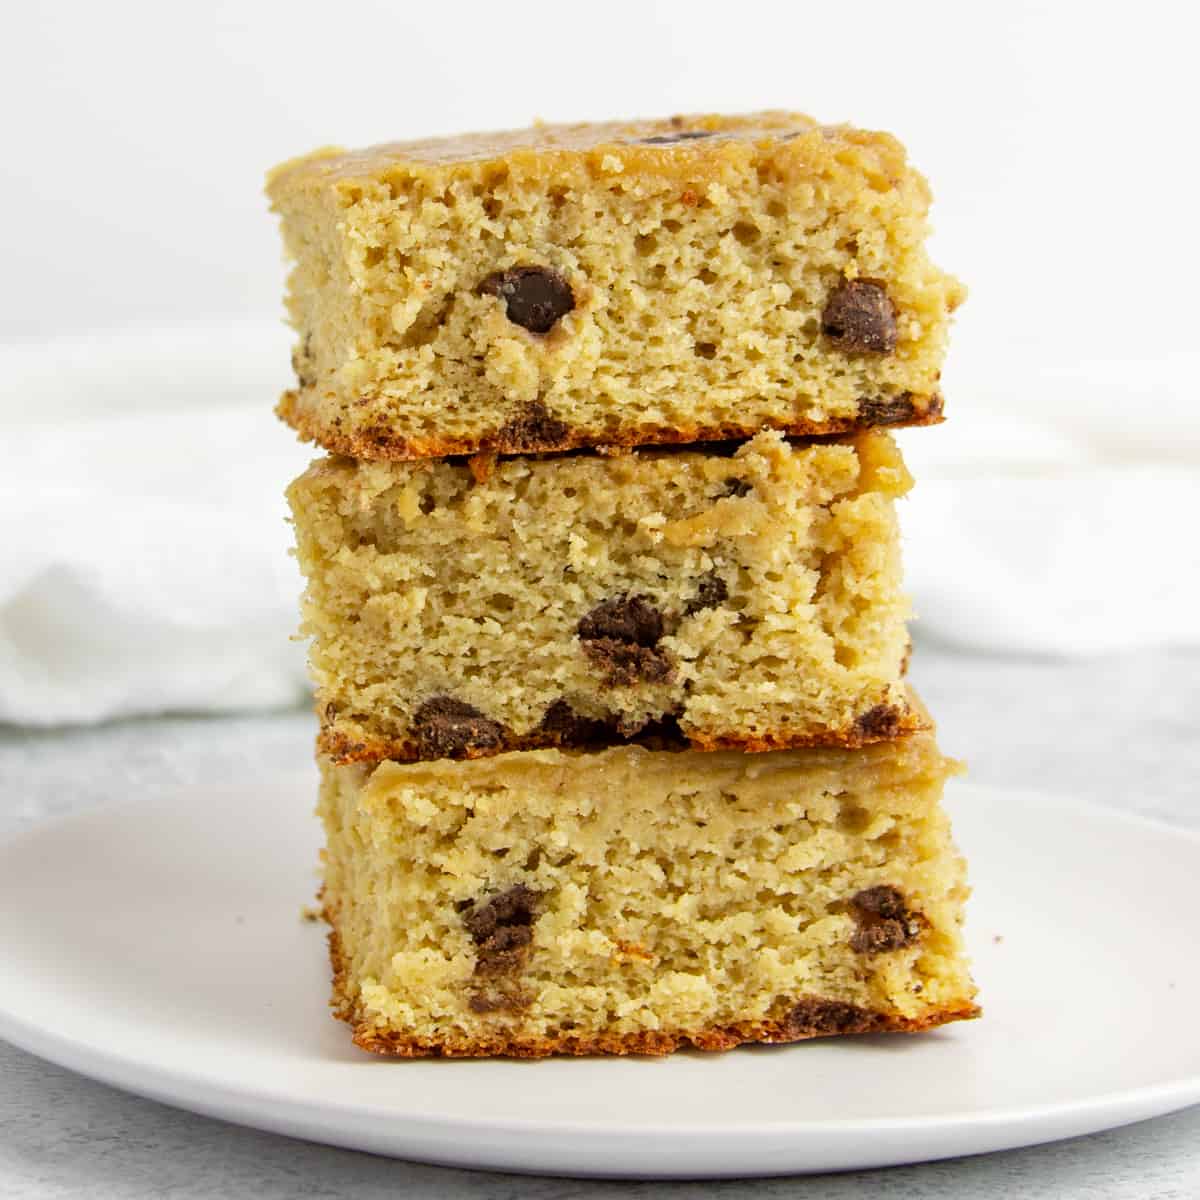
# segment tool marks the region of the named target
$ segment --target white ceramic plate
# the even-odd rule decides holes
[[[300,920],[314,890],[318,830],[310,815],[314,780],[299,775],[246,788],[102,808],[39,828],[0,847],[0,1035],[37,1054],[108,1083],[198,1112],[311,1140],[444,1164],[566,1174],[641,1176],[732,1176],[859,1168],[975,1153],[1058,1139],[1144,1118],[1200,1101],[1200,1046],[1195,1017],[1200,978],[1195,897],[1200,838],[1084,805],[961,785],[951,804],[976,887],[968,924],[986,1018],[917,1037],[867,1037],[649,1060],[389,1061],[361,1054],[326,1011],[327,978],[322,927]]]

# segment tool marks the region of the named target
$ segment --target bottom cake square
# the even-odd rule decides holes
[[[334,1006],[365,1050],[406,1057],[669,1052],[681,1046],[723,1050],[744,1042],[785,1042],[831,1034],[920,1030],[979,1014],[959,932],[968,887],[940,800],[945,781],[959,766],[940,754],[931,733],[853,750],[813,749],[758,754],[675,752],[624,747],[593,753],[539,750],[470,761],[338,766],[323,760],[320,810],[327,832],[324,896],[334,970]]]

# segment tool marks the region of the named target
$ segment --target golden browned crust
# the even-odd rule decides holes
[[[957,1020],[976,1019],[982,1011],[974,1003],[964,1002],[961,1006],[931,1011],[918,1018],[906,1018],[862,1010],[860,1019],[854,1025],[837,1022],[827,1027],[798,1028],[783,1021],[746,1022],[686,1031],[646,1031],[628,1034],[562,1035],[555,1038],[506,1037],[501,1033],[486,1039],[451,1039],[434,1043],[375,1028],[365,1021],[351,1021],[355,1045],[374,1054],[396,1057],[495,1057],[538,1058],[556,1055],[666,1055],[682,1047],[721,1052],[748,1043],[782,1044],[820,1037],[872,1033],[919,1033]]]
[[[857,1008],[837,1001],[809,998],[786,1005],[777,1017],[690,1030],[655,1030],[624,1034],[590,1033],[564,1033],[554,1037],[527,1036],[507,1029],[500,1022],[492,1035],[477,1038],[451,1037],[436,1041],[415,1038],[402,1032],[378,1027],[367,1019],[347,987],[347,968],[335,926],[328,937],[333,979],[331,1007],[335,1017],[351,1025],[353,1042],[363,1050],[382,1056],[406,1058],[431,1057],[493,1057],[540,1058],[555,1055],[666,1055],[682,1047],[721,1052],[748,1043],[782,1044],[828,1036],[888,1033],[918,1033],[955,1021],[979,1018],[982,1009],[967,996],[955,1004],[929,1010],[915,1018]],[[324,917],[332,924],[332,916],[327,909]]]
[[[911,697],[906,708],[877,706],[846,727],[804,732],[783,728],[754,734],[735,731],[712,733],[680,729],[677,737],[658,730],[647,736],[622,737],[613,729],[610,736],[591,737],[585,747],[591,749],[632,743],[663,750],[691,750],[705,752],[732,750],[749,753],[816,747],[853,749],[931,729],[934,725],[926,709]],[[427,757],[414,737],[357,738],[323,724],[317,737],[317,751],[339,765],[387,761],[415,762]],[[502,753],[550,748],[578,748],[542,728],[519,736],[507,730],[495,746],[468,745],[458,757],[467,758],[488,757]]]
[[[506,437],[503,430],[478,436],[448,435],[406,439],[385,429],[344,430],[330,426],[300,402],[300,391],[285,391],[276,408],[276,414],[296,431],[302,441],[315,443],[326,451],[355,459],[405,461],[482,453],[509,454],[545,453],[586,448],[629,448],[652,445],[686,445],[695,443],[748,440],[765,429],[773,429],[789,437],[804,439],[841,435],[868,428],[893,428],[937,425],[944,420],[941,394],[923,395],[906,394],[902,404],[864,401],[856,417],[823,420],[765,421],[755,425],[679,426],[631,425],[622,429],[593,432],[564,426],[552,442],[535,438],[525,429],[518,440]]]

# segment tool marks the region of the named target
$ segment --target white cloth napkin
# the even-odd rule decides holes
[[[45,346],[12,347],[0,352],[5,436],[0,458],[0,721],[45,725],[177,710],[206,713],[296,704],[306,695],[303,646],[293,640],[301,578],[290,557],[283,488],[314,457],[271,414],[281,364],[287,364],[287,334],[270,327],[183,336],[166,331]],[[259,344],[279,357],[264,370]]]
[[[908,583],[918,612],[915,636],[966,650],[996,653],[1080,656],[1200,642],[1200,409],[1194,383],[1200,376],[1200,356],[1192,353],[1136,362],[1093,362],[1072,367],[1032,369],[1014,354],[1014,378],[972,377],[964,363],[947,389],[949,420],[935,429],[902,431],[899,436],[917,486],[901,507]]]
[[[964,649],[1062,656],[1088,655],[1146,647],[1200,644],[1200,543],[1192,531],[1200,514],[1200,481],[1195,472],[1173,466],[1087,464],[1043,474],[991,471],[967,478],[918,476],[918,486],[901,508],[908,580],[918,613],[916,635]]]
[[[283,488],[317,452],[298,443],[270,412],[286,374],[288,335],[276,326],[148,332],[54,344],[0,348],[0,500],[0,720],[38,726],[175,710],[202,712],[278,706],[301,701],[306,693],[302,646],[293,639],[300,578],[292,562]],[[1079,371],[1045,379],[1038,394],[955,382],[946,426],[899,435],[918,485],[902,507],[908,577],[920,618],[917,635],[979,652],[1079,655],[1149,646],[1200,644],[1200,537],[1200,407],[1170,389],[1173,380],[1198,378],[1196,364]]]
[[[0,566],[0,720],[37,725],[172,710],[217,711],[286,705],[305,694],[302,648],[288,637],[295,630],[299,575],[289,557],[282,489],[310,457],[272,420],[268,404],[259,409],[213,405],[205,413],[125,414],[29,428],[0,448],[0,489],[4,551]]]

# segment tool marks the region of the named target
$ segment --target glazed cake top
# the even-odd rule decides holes
[[[483,166],[517,168],[524,177],[540,176],[550,181],[579,171],[719,178],[729,166],[768,161],[782,170],[836,157],[851,146],[871,151],[876,169],[895,180],[906,168],[903,147],[888,134],[863,131],[845,125],[823,126],[803,114],[784,111],[766,111],[739,115],[690,115],[651,120],[572,124],[540,124],[524,129],[382,144],[357,151],[329,146],[279,165],[268,175],[268,191],[275,199],[288,190],[385,177],[474,174]]]

